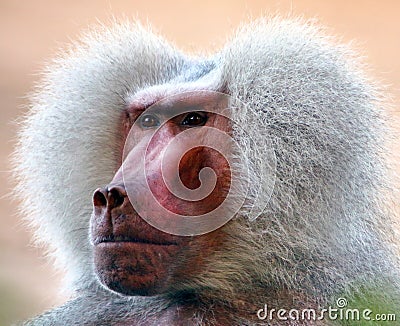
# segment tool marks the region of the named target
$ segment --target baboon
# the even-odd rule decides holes
[[[399,306],[399,268],[391,223],[396,215],[386,202],[391,189],[385,152],[386,137],[389,133],[383,108],[386,100],[379,87],[365,75],[363,66],[349,47],[339,44],[314,23],[300,19],[261,19],[240,28],[217,54],[206,57],[186,55],[138,23],[115,23],[110,27],[96,27],[59,55],[48,67],[31,99],[31,107],[24,117],[14,158],[17,193],[23,201],[23,214],[37,230],[37,240],[47,245],[58,266],[66,271],[65,286],[74,292],[69,302],[28,321],[27,325],[299,325],[331,324],[331,320],[304,320],[279,316],[262,318],[265,309],[322,309],[342,298],[357,306],[357,298],[370,299],[368,308],[385,305],[390,313]],[[202,143],[181,154],[177,163],[178,175],[186,189],[195,191],[208,183],[200,174],[205,167],[214,171],[214,190],[197,200],[181,199],[169,191],[167,178],[163,180],[160,161],[176,160],[173,152],[191,140],[220,142],[227,155]],[[228,196],[233,188],[233,199],[213,219],[223,219],[210,229],[192,230],[191,225],[173,218],[173,214],[197,217],[219,208]],[[143,181],[138,176],[143,166],[150,191],[171,216],[152,206]],[[217,136],[207,134],[211,129],[229,136],[236,145],[226,143]],[[232,217],[226,218],[238,197],[245,198]],[[183,140],[164,153],[169,142],[179,136]],[[199,135],[184,138],[186,131]]]

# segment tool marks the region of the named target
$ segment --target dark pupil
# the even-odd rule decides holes
[[[159,121],[155,116],[151,115],[146,115],[141,118],[141,126],[145,128],[147,128],[154,127],[159,125]]]
[[[206,119],[201,115],[197,113],[191,113],[186,116],[182,123],[183,125],[196,126],[204,124]]]

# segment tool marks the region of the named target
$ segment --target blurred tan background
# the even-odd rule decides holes
[[[79,33],[98,20],[106,23],[111,17],[137,18],[149,22],[168,39],[187,51],[208,50],[220,47],[231,30],[241,22],[266,14],[278,13],[316,17],[329,28],[330,32],[343,37],[344,41],[356,40],[372,69],[372,75],[389,85],[395,104],[391,113],[397,120],[400,116],[398,104],[400,96],[400,1],[394,0],[371,1],[365,0],[341,0],[329,1],[311,0],[217,1],[117,1],[44,1],[24,1],[0,0],[0,201],[0,325],[8,325],[13,321],[29,317],[62,302],[64,297],[58,293],[62,273],[55,271],[43,256],[43,250],[32,245],[31,234],[21,222],[16,209],[16,205],[8,196],[12,187],[10,175],[9,155],[13,147],[16,129],[12,122],[24,111],[23,106],[27,103],[26,95],[32,88],[45,61],[52,57],[58,47],[71,39],[75,39]],[[394,146],[392,151],[398,151],[399,146]]]

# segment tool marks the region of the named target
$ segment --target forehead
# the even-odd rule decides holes
[[[210,60],[206,60],[201,62],[194,61],[186,65],[178,75],[170,81],[160,84],[153,85],[143,88],[132,93],[128,93],[125,99],[127,111],[144,110],[155,104],[160,102],[164,108],[168,108],[172,106],[176,106],[181,104],[186,105],[204,105],[212,100],[208,96],[200,93],[203,91],[217,91],[221,90],[220,83],[221,78],[220,71],[216,66],[215,61]],[[190,97],[182,94],[191,93]],[[193,93],[198,92],[198,94]]]

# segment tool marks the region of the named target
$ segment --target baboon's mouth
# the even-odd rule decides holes
[[[142,244],[161,245],[167,246],[172,245],[177,245],[177,243],[172,241],[164,241],[160,239],[152,239],[140,237],[130,236],[119,235],[115,236],[116,235],[111,235],[109,236],[97,238],[92,242],[95,246],[103,243],[138,243]]]

